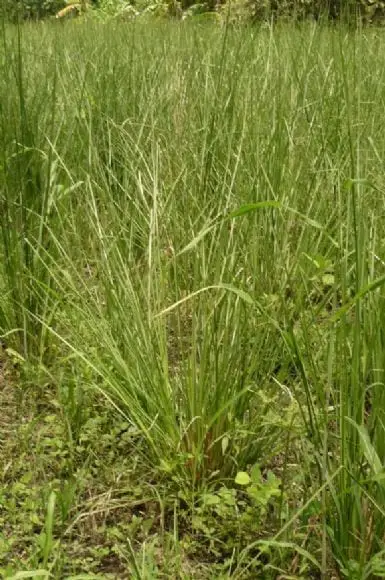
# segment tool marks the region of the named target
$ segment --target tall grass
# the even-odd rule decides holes
[[[342,574],[349,578],[369,578],[381,573],[384,544],[384,343],[383,278],[384,274],[383,167],[385,140],[381,121],[384,104],[384,40],[376,30],[356,32],[307,25],[260,29],[222,29],[199,24],[102,25],[73,23],[59,30],[53,26],[23,27],[22,34],[8,27],[0,56],[2,213],[1,335],[25,356],[42,355],[53,340],[89,367],[88,381],[112,401],[146,443],[149,457],[186,493],[235,477],[237,471],[306,449],[302,468],[311,485],[303,503],[319,498],[323,537],[317,549],[323,575],[328,578],[328,543]],[[282,531],[290,540],[291,526]]]

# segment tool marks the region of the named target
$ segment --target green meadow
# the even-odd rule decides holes
[[[51,579],[323,579],[368,580],[385,577],[385,40],[382,29],[353,29],[341,24],[291,24],[235,26],[201,20],[176,22],[148,21],[100,23],[81,19],[63,24],[52,22],[1,27],[0,61],[0,577]]]

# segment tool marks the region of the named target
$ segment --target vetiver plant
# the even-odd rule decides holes
[[[167,177],[170,170],[162,134],[157,129],[157,110],[164,83],[170,82],[158,56],[151,67],[154,71],[153,100],[139,115],[140,122],[118,124],[108,119],[103,123],[104,139],[93,133],[93,112],[88,113],[83,120],[89,140],[92,180],[85,176],[82,210],[88,216],[87,243],[74,262],[72,247],[80,231],[77,216],[64,216],[60,239],[55,244],[66,275],[61,280],[55,276],[55,282],[65,294],[70,293],[75,307],[76,331],[71,330],[71,339],[62,338],[94,371],[98,387],[111,397],[134,427],[145,435],[154,460],[173,476],[204,485],[212,478],[235,475],[237,469],[253,463],[274,447],[280,428],[290,425],[290,415],[278,424],[278,416],[267,411],[281,391],[270,378],[281,344],[279,335],[245,289],[247,272],[242,268],[241,239],[236,233],[232,185],[235,179],[245,137],[245,127],[242,118],[238,127],[229,127],[230,133],[222,137],[218,119],[226,53],[225,38],[218,37],[217,74],[210,81],[218,95],[212,110],[207,111],[195,148],[202,151],[201,174],[195,177],[194,195],[200,196],[203,211],[190,218],[183,208],[196,203],[188,192],[188,169],[179,170],[175,180]],[[238,158],[223,160],[227,164],[223,177],[215,164],[221,164],[217,142],[223,138],[227,148],[238,150]],[[260,203],[262,215],[274,213],[277,202]],[[112,93],[98,95],[94,103],[103,102],[107,111]],[[273,336],[269,358],[257,355],[266,345]],[[170,97],[174,100],[180,87],[170,86]],[[90,283],[83,270],[89,266],[94,282]],[[214,211],[210,208],[212,196],[219,196]],[[95,91],[104,90],[95,76]],[[185,238],[187,231],[188,237],[183,245],[177,240]],[[182,85],[190,82],[188,75]]]
[[[50,294],[50,279],[48,271],[41,265],[39,255],[41,250],[48,247],[47,225],[52,217],[52,204],[56,191],[56,180],[55,165],[52,158],[52,148],[48,146],[50,139],[55,140],[55,117],[56,73],[54,68],[49,69],[54,73],[48,80],[46,94],[37,96],[35,89],[30,83],[33,70],[27,71],[20,27],[14,35],[3,27],[2,95],[1,118],[2,190],[0,224],[2,236],[1,254],[2,258],[2,287],[0,307],[0,331],[5,344],[14,349],[23,357],[41,356],[45,349],[45,330],[41,320],[49,318],[52,306]],[[48,132],[42,136],[41,126],[44,121]]]

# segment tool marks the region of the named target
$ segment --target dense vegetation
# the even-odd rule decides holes
[[[205,22],[99,23],[79,20],[59,28],[53,23],[4,28],[0,54],[0,361],[0,576],[7,578],[168,578],[330,578],[369,579],[385,576],[385,306],[385,235],[384,176],[385,40],[378,30],[356,31],[307,24],[236,29]]]
[[[74,11],[64,11],[63,15],[69,16],[81,14],[106,19],[113,17],[126,20],[145,14],[180,18],[210,12],[222,13],[224,9],[231,12],[233,20],[264,21],[281,18],[298,20],[327,18],[333,20],[340,19],[352,21],[357,19],[367,23],[382,23],[385,16],[385,0],[233,0],[229,1],[223,0],[2,0],[0,11],[8,20],[15,21],[22,19],[30,19],[34,20],[61,15],[61,10],[67,6],[73,6],[78,9]]]

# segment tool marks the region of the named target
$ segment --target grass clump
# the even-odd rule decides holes
[[[378,31],[356,31],[313,25],[242,29],[195,23],[73,23],[62,27],[60,37],[52,24],[3,29],[0,91],[2,210],[0,325],[3,345],[2,398],[15,414],[2,439],[4,510],[0,570],[5,577],[37,569],[42,577],[67,578],[82,573],[114,577],[333,578],[374,578],[383,575],[384,526],[383,475],[383,305],[384,255],[382,158],[385,144],[380,122],[382,104],[383,40]]]

